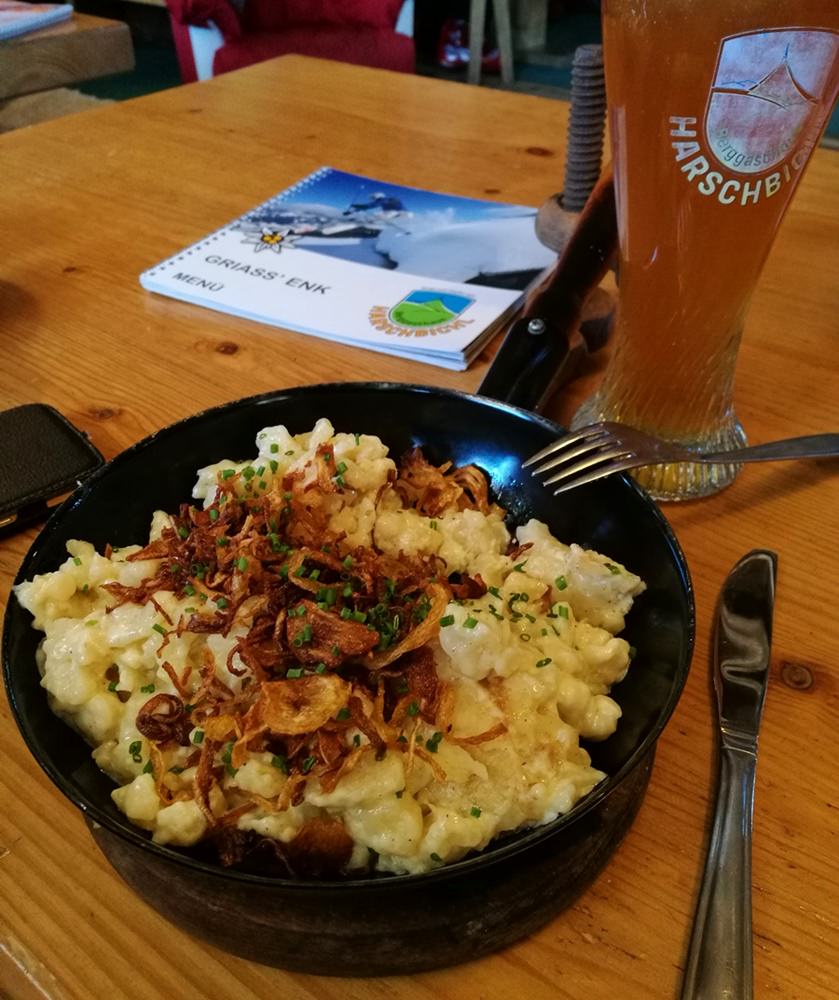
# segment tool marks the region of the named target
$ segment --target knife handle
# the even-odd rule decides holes
[[[724,735],[720,751],[719,780],[712,833],[700,891],[682,987],[681,1000],[750,1000],[753,994],[751,900],[751,860],[752,826],[756,757],[755,750],[737,746],[736,738]]]

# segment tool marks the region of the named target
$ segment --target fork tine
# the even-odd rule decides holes
[[[583,442],[590,443],[608,436],[608,430],[601,424],[594,424],[582,428],[575,432],[569,432],[532,456],[522,464],[522,468],[527,468],[547,457],[572,445]]]
[[[623,446],[617,445],[607,449],[601,450],[586,456],[572,465],[563,468],[553,476],[544,480],[543,485],[547,486],[565,480],[569,480],[580,474],[605,464],[611,469],[619,461],[627,459],[634,460],[635,456]]]
[[[628,459],[594,469],[584,475],[566,479],[554,492],[555,496],[575,488],[601,479],[616,473],[640,467],[649,463],[635,458]]]
[[[536,476],[547,472],[575,458],[589,455],[594,456],[613,443],[608,435],[607,435],[590,439],[586,439],[575,445],[558,451],[531,471],[531,475]]]

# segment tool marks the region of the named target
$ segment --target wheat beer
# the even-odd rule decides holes
[[[612,357],[599,392],[575,417],[575,426],[601,419],[618,420],[704,451],[745,443],[731,404],[736,355],[746,310],[777,229],[828,118],[839,88],[839,0],[603,0],[604,50],[620,240],[619,301]],[[713,492],[731,480],[735,467],[694,465],[642,469],[641,481],[659,498],[677,498]]]

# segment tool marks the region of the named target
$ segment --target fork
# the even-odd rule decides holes
[[[649,465],[684,462],[710,463],[768,461],[839,456],[839,433],[829,433],[792,438],[755,446],[705,453],[699,453],[616,422],[600,422],[570,432],[532,456],[523,464],[523,468],[535,466],[530,474],[538,476],[560,467],[556,474],[544,480],[543,485],[560,484],[554,495],[615,473]]]

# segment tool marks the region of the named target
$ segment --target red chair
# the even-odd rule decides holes
[[[243,0],[166,0],[183,82],[204,79],[280,55],[295,53],[406,72],[414,72],[413,0]]]

